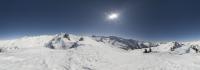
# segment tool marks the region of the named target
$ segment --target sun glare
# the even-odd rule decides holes
[[[112,13],[108,15],[108,19],[111,20],[117,19],[119,16],[119,14],[117,13]]]

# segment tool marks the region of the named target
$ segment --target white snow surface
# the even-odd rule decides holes
[[[64,34],[60,34],[56,35],[47,35],[31,37],[26,37],[18,39],[12,40],[1,40],[0,43],[0,50],[1,48],[0,57],[0,70],[199,70],[200,68],[200,54],[195,52],[194,50],[190,48],[192,44],[193,45],[198,45],[200,44],[200,42],[197,41],[193,42],[184,42],[184,43],[183,47],[178,48],[173,51],[170,51],[170,49],[173,45],[173,42],[161,43],[156,47],[152,47],[153,52],[149,53],[143,53],[144,49],[144,48],[140,49],[130,50],[125,50],[118,47],[113,47],[117,45],[117,44],[112,45],[108,43],[96,41],[94,38],[87,36],[77,36],[69,34],[69,36],[70,40],[66,39],[62,37]],[[52,46],[54,46],[54,48],[50,48],[46,45],[50,43],[50,41]],[[78,47],[72,48],[70,47],[76,42],[77,46]],[[82,41],[78,41],[81,37],[85,40]],[[190,50],[190,52],[185,53],[187,52],[186,51]],[[53,39],[56,40],[52,42]],[[118,43],[119,45],[119,42],[115,42]],[[196,47],[199,48],[198,46]]]

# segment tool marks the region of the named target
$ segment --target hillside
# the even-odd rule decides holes
[[[158,43],[152,42],[148,42],[130,39],[126,39],[118,37],[112,36],[107,37],[103,36],[78,36],[70,34],[63,33],[55,35],[46,35],[31,37],[25,37],[17,39],[11,40],[0,40],[0,51],[1,49],[0,58],[0,70],[200,70],[200,60],[199,48],[200,42],[196,41],[190,42],[156,42]],[[146,48],[147,52],[144,52]]]

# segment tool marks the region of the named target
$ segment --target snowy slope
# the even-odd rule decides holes
[[[139,41],[137,40],[125,39],[118,37],[110,36],[112,37],[94,36],[91,37],[87,36],[78,36],[70,34],[61,33],[56,35],[48,35],[32,37],[26,37],[18,39],[12,40],[5,40],[0,41],[0,49],[2,50],[0,54],[0,70],[200,70],[200,54],[195,52],[193,48],[199,48],[200,42],[197,41],[193,42],[176,42],[156,43]],[[143,53],[145,49],[149,49],[151,46],[152,52],[148,53]],[[170,49],[176,47],[172,50]]]

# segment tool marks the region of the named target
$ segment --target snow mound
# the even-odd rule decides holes
[[[24,37],[19,39],[9,40],[0,40],[0,47],[4,47],[8,48],[9,46],[9,48],[14,47],[22,48],[33,47],[43,47],[45,43],[46,43],[53,38],[53,36],[47,35],[42,35],[44,36],[40,36],[28,37]]]

